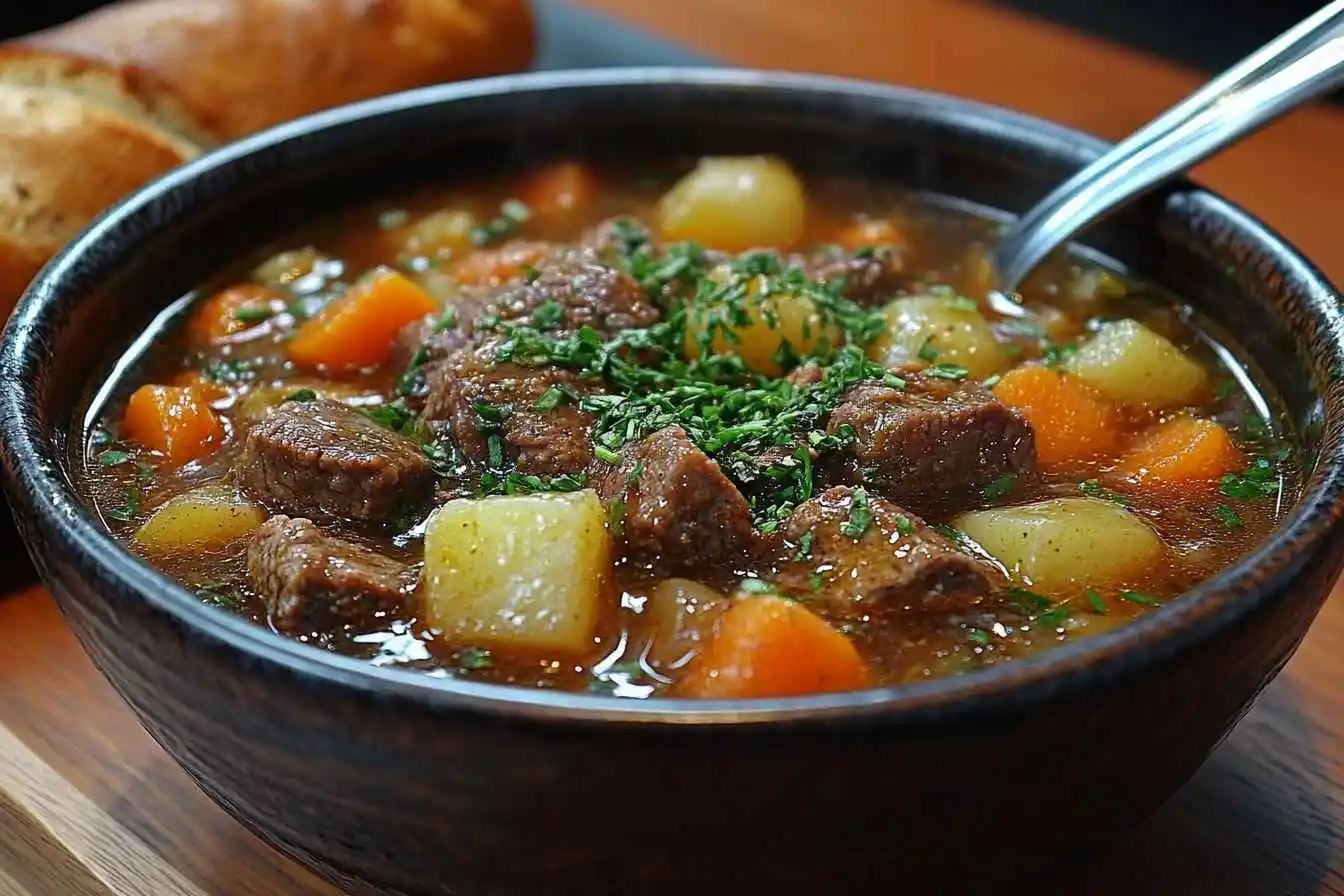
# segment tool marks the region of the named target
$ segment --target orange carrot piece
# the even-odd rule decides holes
[[[129,399],[123,418],[122,433],[128,439],[162,455],[171,463],[180,465],[208,454],[224,440],[225,430],[219,418],[209,406],[205,398],[192,388],[179,386],[145,385],[136,390]]]
[[[908,240],[895,223],[887,219],[866,219],[852,222],[837,235],[835,242],[846,249],[855,250],[865,247],[893,246],[899,249],[908,249]]]
[[[289,357],[302,365],[336,370],[377,366],[387,359],[398,331],[404,326],[438,310],[438,304],[428,292],[400,273],[380,266],[301,325],[287,345]]]
[[[723,615],[705,652],[695,659],[676,688],[682,696],[700,699],[737,699],[794,696],[864,688],[871,682],[867,667],[848,638],[800,604],[777,597],[757,596],[738,598]]]
[[[517,190],[517,198],[528,206],[534,213],[544,215],[568,212],[591,203],[600,191],[600,182],[596,174],[587,166],[579,162],[567,161],[540,168],[528,174]]]
[[[233,335],[256,325],[259,321],[240,313],[240,309],[255,309],[277,313],[284,310],[284,302],[275,291],[261,285],[244,283],[227,288],[210,297],[195,310],[188,324],[188,337],[192,344],[199,346],[218,344]]]
[[[173,378],[171,385],[188,388],[196,392],[206,403],[210,404],[227,398],[234,394],[228,385],[212,380],[199,371],[191,370],[185,370]]]
[[[1119,429],[1114,408],[1081,381],[1041,366],[1026,366],[1005,373],[992,390],[998,399],[1023,413],[1035,429],[1038,462],[1043,468],[1066,466],[1113,455],[1117,445]]]
[[[1163,487],[1195,487],[1216,482],[1223,476],[1246,466],[1246,459],[1225,429],[1214,421],[1183,415],[1158,424],[1141,435],[1120,460],[1116,471],[1140,484]]]
[[[508,281],[522,276],[526,268],[536,266],[549,254],[550,248],[545,243],[519,242],[496,249],[481,249],[461,256],[450,262],[446,268],[446,273],[460,284],[472,286],[498,286]]]

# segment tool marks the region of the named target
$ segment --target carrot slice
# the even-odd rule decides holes
[[[904,234],[895,223],[887,219],[866,219],[850,223],[837,235],[835,242],[846,249],[855,250],[865,247],[894,246],[899,249],[908,249],[908,241]]]
[[[600,191],[600,182],[596,174],[587,166],[579,162],[567,161],[540,168],[530,173],[520,185],[516,195],[523,202],[536,214],[553,214],[567,212],[590,204]]]
[[[126,438],[162,455],[175,464],[182,464],[207,455],[224,440],[225,430],[219,418],[209,406],[207,400],[195,390],[188,387],[150,384],[140,387],[130,397],[123,418],[122,433]]]
[[[497,249],[481,249],[461,256],[450,262],[446,268],[446,273],[460,284],[474,286],[497,286],[512,279],[522,277],[526,269],[538,265],[549,253],[550,249],[545,243],[513,243]]]
[[[1114,454],[1119,436],[1119,428],[1114,408],[1081,381],[1041,366],[1025,366],[1005,373],[992,390],[998,399],[1023,413],[1036,431],[1037,461],[1043,468],[1068,466]]]
[[[268,315],[284,311],[284,302],[275,291],[261,285],[244,283],[227,288],[210,297],[195,310],[188,324],[188,337],[192,344],[200,346],[218,344],[233,335],[254,326]],[[247,312],[256,311],[255,316]]]
[[[387,359],[397,333],[403,326],[438,310],[438,304],[428,292],[401,274],[387,267],[379,267],[363,278],[343,295],[334,299],[300,327],[286,346],[290,358],[303,365],[333,369],[374,367]]]
[[[1153,427],[1140,436],[1120,460],[1117,471],[1136,482],[1151,486],[1191,488],[1216,482],[1223,476],[1246,466],[1246,459],[1225,429],[1214,421],[1184,415],[1175,417]]]
[[[736,699],[793,696],[863,688],[870,684],[869,670],[848,638],[800,604],[777,597],[759,596],[740,598],[724,613],[705,652],[697,657],[676,687],[683,696],[701,699]]]
[[[226,384],[213,380],[196,370],[185,370],[173,378],[171,385],[189,388],[197,393],[206,403],[210,404],[227,398],[234,394]]]

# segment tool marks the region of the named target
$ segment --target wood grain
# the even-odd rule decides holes
[[[34,896],[89,893],[330,896],[334,891],[263,845],[211,804],[153,743],[85,658],[43,591],[31,587],[0,604],[0,721],[0,794],[0,893]],[[952,0],[848,0],[842,5],[786,0],[590,0],[585,4],[736,63],[858,76],[935,89],[1023,109],[1106,136],[1121,136],[1190,90],[1199,80],[1191,73],[1001,9]],[[1192,783],[1081,880],[1067,883],[1064,891],[1102,896],[1344,895],[1344,655],[1344,601],[1338,588],[1298,655]],[[1337,280],[1344,280],[1344,211],[1344,114],[1326,107],[1301,110],[1199,170],[1199,178],[1250,208],[1291,239]],[[163,874],[154,890],[108,877],[108,851],[134,874]],[[1005,835],[1004,849],[1030,848],[1031,839],[1051,836],[1029,825]],[[18,850],[30,861],[6,863],[5,856]],[[1036,774],[1048,775],[1050,757],[1043,757]]]

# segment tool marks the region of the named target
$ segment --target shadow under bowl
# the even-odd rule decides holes
[[[354,892],[402,894],[637,893],[841,892],[876,886],[937,892],[1089,854],[1146,815],[1186,781],[1295,650],[1340,571],[1344,536],[1337,526],[1344,473],[1344,325],[1330,284],[1281,239],[1232,204],[1181,181],[1120,212],[1088,235],[1089,244],[1184,297],[1233,335],[1256,377],[1280,395],[1306,471],[1304,497],[1273,535],[1241,562],[1157,613],[1116,631],[964,677],[859,693],[740,703],[641,701],[493,686],[374,667],[287,640],[202,603],[115,544],[78,497],[82,416],[119,353],[166,304],[292,223],[420,181],[459,178],[559,155],[654,161],[711,153],[778,152],[804,168],[864,175],[1018,212],[1104,149],[1099,141],[1041,120],[942,96],[824,77],[699,69],[644,69],[529,75],[433,88],[320,114],[227,147],[162,178],[105,215],[48,267],[23,299],[0,348],[0,427],[5,485],[25,542],[81,643],[156,739],[213,799],[270,843]]]

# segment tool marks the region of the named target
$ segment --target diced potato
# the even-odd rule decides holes
[[[424,216],[407,227],[399,234],[402,251],[410,255],[426,255],[453,254],[473,247],[471,232],[476,225],[475,219],[469,212],[459,209],[444,209]]]
[[[780,375],[783,371],[775,358],[785,340],[800,355],[815,351],[825,339],[832,346],[838,345],[844,335],[834,325],[825,325],[811,297],[789,294],[761,297],[754,292],[741,301],[749,321],[744,325],[731,324],[732,310],[725,304],[696,303],[689,308],[685,335],[687,356],[694,359],[701,355],[700,340],[707,331],[712,332],[711,351],[715,354],[734,354],[740,356],[751,369],[767,375]],[[723,333],[725,327],[737,337],[736,343]]]
[[[288,287],[305,278],[315,276],[330,278],[339,277],[343,266],[338,260],[330,258],[312,246],[298,249],[282,251],[263,262],[253,270],[252,277],[257,283],[276,288]]]
[[[704,159],[664,195],[656,212],[661,238],[672,241],[691,240],[715,249],[738,252],[757,247],[791,247],[802,237],[807,221],[807,206],[803,184],[786,162],[774,157],[757,156],[753,157],[716,157]]]
[[[1134,581],[1159,560],[1164,545],[1153,529],[1123,507],[1109,501],[1085,497],[1056,499],[1020,506],[988,509],[960,515],[953,524],[1001,562],[1014,578],[1027,587],[1050,596],[1070,596],[1087,587],[1102,587]]]
[[[149,553],[162,554],[204,550],[216,548],[247,535],[264,523],[268,516],[263,509],[243,498],[230,486],[211,485],[176,496],[157,509],[135,534],[134,539]]]
[[[651,592],[644,612],[653,631],[648,657],[655,666],[664,670],[678,668],[702,649],[712,635],[714,624],[729,603],[727,597],[715,589],[689,579],[672,578],[661,581]]]
[[[1094,337],[1080,346],[1077,351],[1066,363],[1066,369],[1108,397],[1125,404],[1163,408],[1183,405],[1196,401],[1207,388],[1208,376],[1204,369],[1190,359],[1169,340],[1137,322],[1129,319],[1104,323]]]
[[[887,331],[870,346],[869,352],[873,360],[892,366],[905,365],[927,366],[932,363],[947,363],[963,366],[973,378],[983,378],[1005,369],[1011,360],[994,335],[987,321],[968,299],[950,294],[899,298],[886,305]]]
[[[453,500],[437,509],[426,525],[423,583],[425,622],[452,639],[480,646],[531,648],[578,652],[592,645],[604,579],[610,560],[610,538],[605,525],[605,515],[594,490],[563,494],[543,494]]]

